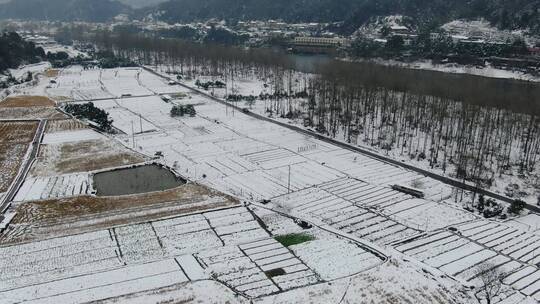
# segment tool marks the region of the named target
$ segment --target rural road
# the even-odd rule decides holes
[[[264,116],[249,111],[243,113],[245,114],[254,118],[272,123],[297,132],[340,147],[355,152],[363,154],[375,159],[400,167],[413,171],[451,186],[484,195],[507,203],[510,203],[515,200],[494,192],[467,184],[455,179],[432,172],[379,154],[360,147],[351,145],[311,131],[292,125],[274,120]],[[241,112],[243,112],[243,108],[227,102],[208,93],[178,82],[178,84],[188,89],[226,106],[231,107]],[[169,81],[177,81],[173,79],[160,74],[151,69],[143,66],[142,68],[153,74]],[[528,203],[525,208],[534,212],[540,213],[540,207]]]
[[[25,162],[21,167],[15,179],[8,190],[0,203],[0,213],[3,215],[0,215],[0,222],[4,219],[3,214],[8,208],[15,197],[18,191],[22,185],[30,169],[38,155],[41,142],[43,138],[44,133],[47,120],[40,120],[39,124],[31,144],[32,149],[28,157]]]

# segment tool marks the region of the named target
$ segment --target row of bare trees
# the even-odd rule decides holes
[[[503,95],[493,95],[493,91],[498,91],[498,81],[494,80],[491,86],[483,78],[463,76],[464,82],[447,82],[432,75],[431,79],[406,78],[411,71],[391,70],[384,66],[380,71],[365,71],[365,65],[335,63],[322,69],[319,77],[311,78],[308,96],[313,99],[304,106],[308,116],[308,123],[334,136],[341,136],[349,142],[359,139],[365,143],[384,150],[427,160],[432,168],[437,166],[446,171],[449,164],[454,165],[456,176],[484,184],[490,185],[496,174],[508,173],[517,166],[520,173],[535,173],[540,149],[540,89],[540,85],[524,82],[500,81],[509,83],[510,90]],[[436,92],[438,86],[445,87],[446,91]],[[389,81],[384,85],[383,74]],[[424,71],[413,71],[418,75]]]

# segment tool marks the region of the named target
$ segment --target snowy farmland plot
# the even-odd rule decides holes
[[[419,234],[422,231],[405,223],[401,223],[391,218],[358,206],[344,199],[317,188],[310,188],[292,194],[279,197],[273,199],[272,203],[282,210],[286,210],[291,213],[300,217],[318,220],[336,229],[343,231],[356,237],[363,238],[378,244],[384,245]]]
[[[188,93],[189,90],[177,84],[172,85],[162,78],[151,73],[143,69],[139,75],[139,80],[141,85],[147,88],[151,91],[158,94],[167,94]]]
[[[83,70],[82,67],[71,67],[66,69],[61,70],[58,76],[55,80],[56,84],[51,84],[51,88],[47,90],[47,94],[52,98],[62,100],[66,99],[79,100],[87,100],[107,98],[113,97],[113,95],[107,91],[100,80],[102,73],[102,71],[96,69],[92,70]]]
[[[103,135],[90,129],[80,129],[78,130],[71,130],[58,132],[46,133],[42,141],[42,144],[49,145],[61,144],[65,143],[81,141],[94,140],[102,140],[107,138]]]
[[[396,249],[446,273],[477,284],[478,276],[474,268],[483,263],[488,263],[500,269],[505,276],[503,282],[517,292],[540,300],[540,271],[537,265],[540,261],[540,248],[538,241],[540,237],[530,233],[505,224],[479,220],[455,226],[457,232],[447,231],[440,231],[418,239],[397,246]]]
[[[449,202],[454,188],[417,173],[340,147],[267,121],[260,120],[158,76],[143,68],[90,69],[70,67],[60,71],[46,94],[79,103],[91,101],[109,114],[118,133],[104,134],[89,129],[76,120],[49,121],[37,158],[15,197],[18,214],[9,233],[0,236],[0,281],[0,296],[10,303],[131,302],[174,301],[196,294],[196,299],[234,299],[230,302],[290,303],[307,302],[312,295],[324,303],[354,302],[361,298],[375,303],[384,302],[384,294],[405,303],[430,303],[469,304],[468,291],[458,293],[463,283],[480,286],[475,268],[488,261],[505,272],[504,286],[511,292],[497,299],[501,304],[515,304],[529,296],[539,300],[540,262],[539,234],[534,234],[531,216],[506,222],[485,220]],[[151,160],[167,167],[189,182],[171,190],[130,196],[100,197],[95,195],[91,179],[93,173],[144,163]],[[256,81],[241,80],[237,83],[238,93],[249,94],[267,89]],[[193,105],[197,114],[172,117],[170,113],[174,104]],[[417,188],[426,195],[421,199],[393,189],[395,184]],[[180,95],[184,99],[164,101],[159,94]],[[203,296],[199,288],[212,290]]]
[[[167,286],[173,284],[212,278],[240,294],[253,298],[318,283],[326,279],[334,279],[334,275],[345,274],[355,269],[336,268],[332,271],[322,258],[326,256],[340,256],[352,252],[356,253],[340,263],[355,262],[356,269],[372,267],[382,263],[380,259],[360,248],[343,241],[338,241],[339,247],[332,247],[328,241],[314,241],[294,246],[290,250],[272,238],[259,224],[246,207],[235,207],[131,225],[117,227],[83,234],[0,248],[0,271],[3,284],[0,288],[0,295],[10,303],[21,301],[39,301],[43,303],[56,303],[75,299],[98,300],[130,293]],[[268,275],[276,269],[281,269],[280,274]],[[41,259],[47,255],[47,262]]]
[[[80,173],[87,173],[89,172],[144,162],[145,158],[129,150],[120,144],[112,141],[104,135],[89,129],[79,129],[75,130],[47,133],[45,134],[38,158],[30,172],[31,176],[46,177],[65,174]]]
[[[45,177],[27,178],[18,192],[14,200],[15,202],[30,201],[59,198],[79,196],[93,193],[92,182],[89,174],[69,174],[57,176]]]
[[[121,69],[111,69],[103,70],[100,80],[104,85],[106,91],[111,93],[114,97],[120,97],[123,95],[142,96],[143,95],[152,95],[153,93],[149,90],[141,85],[139,78],[142,69],[136,68],[123,68]]]
[[[157,128],[146,119],[139,115],[134,113],[124,106],[117,100],[109,99],[110,100],[93,101],[94,105],[106,111],[109,115],[109,116],[113,121],[113,127],[125,134],[129,135],[148,132],[155,131]]]
[[[54,79],[55,83],[51,84],[51,88],[47,89],[47,94],[54,99],[69,99],[77,101],[84,101],[120,97],[123,95],[138,96],[145,96],[157,94],[166,94],[187,93],[186,89],[178,85],[169,85],[169,83],[145,70],[137,68],[127,68],[103,70],[97,69],[92,69],[86,70],[81,67],[74,66],[60,71],[59,75]]]

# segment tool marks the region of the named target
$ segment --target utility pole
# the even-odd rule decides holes
[[[133,149],[135,149],[135,143],[134,128],[134,123],[132,119],[131,123],[132,129],[132,141]]]
[[[142,117],[141,113],[140,115],[139,113],[140,123],[140,131],[141,135],[143,132]]]
[[[288,193],[290,193],[290,187],[291,171],[291,165],[288,165]]]

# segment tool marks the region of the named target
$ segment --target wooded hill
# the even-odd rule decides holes
[[[176,22],[181,21],[206,20],[212,18],[231,20],[250,20],[281,19],[288,22],[344,22],[341,27],[342,31],[352,32],[374,17],[398,14],[412,17],[421,25],[439,25],[454,19],[465,18],[485,18],[501,28],[509,29],[530,28],[540,34],[540,0],[451,0],[351,0],[252,0],[171,0],[153,8],[142,11],[143,14],[156,13],[165,21]]]
[[[374,17],[398,14],[412,17],[419,26],[439,25],[455,19],[464,18],[485,18],[501,28],[510,29],[529,29],[540,34],[540,0],[406,0],[270,0],[172,0],[156,5],[137,10],[133,10],[126,5],[114,0],[17,0],[4,4],[0,4],[0,18],[71,21],[75,20],[101,22],[109,20],[121,13],[128,13],[137,18],[142,18],[151,15],[164,21],[175,22],[205,21],[213,18],[232,21],[280,19],[289,22],[341,22],[338,30],[351,33]]]
[[[25,63],[35,63],[41,61],[45,56],[44,50],[41,48],[36,48],[34,43],[28,42],[24,40],[16,33],[5,33],[0,35],[0,72],[2,72],[9,68],[16,68]]]
[[[114,17],[121,13],[125,13],[130,11],[129,7],[117,1],[109,0],[16,0],[4,4],[0,4],[0,18],[8,19],[9,18],[15,19],[34,20],[65,21],[79,21],[102,22],[109,21]]]

